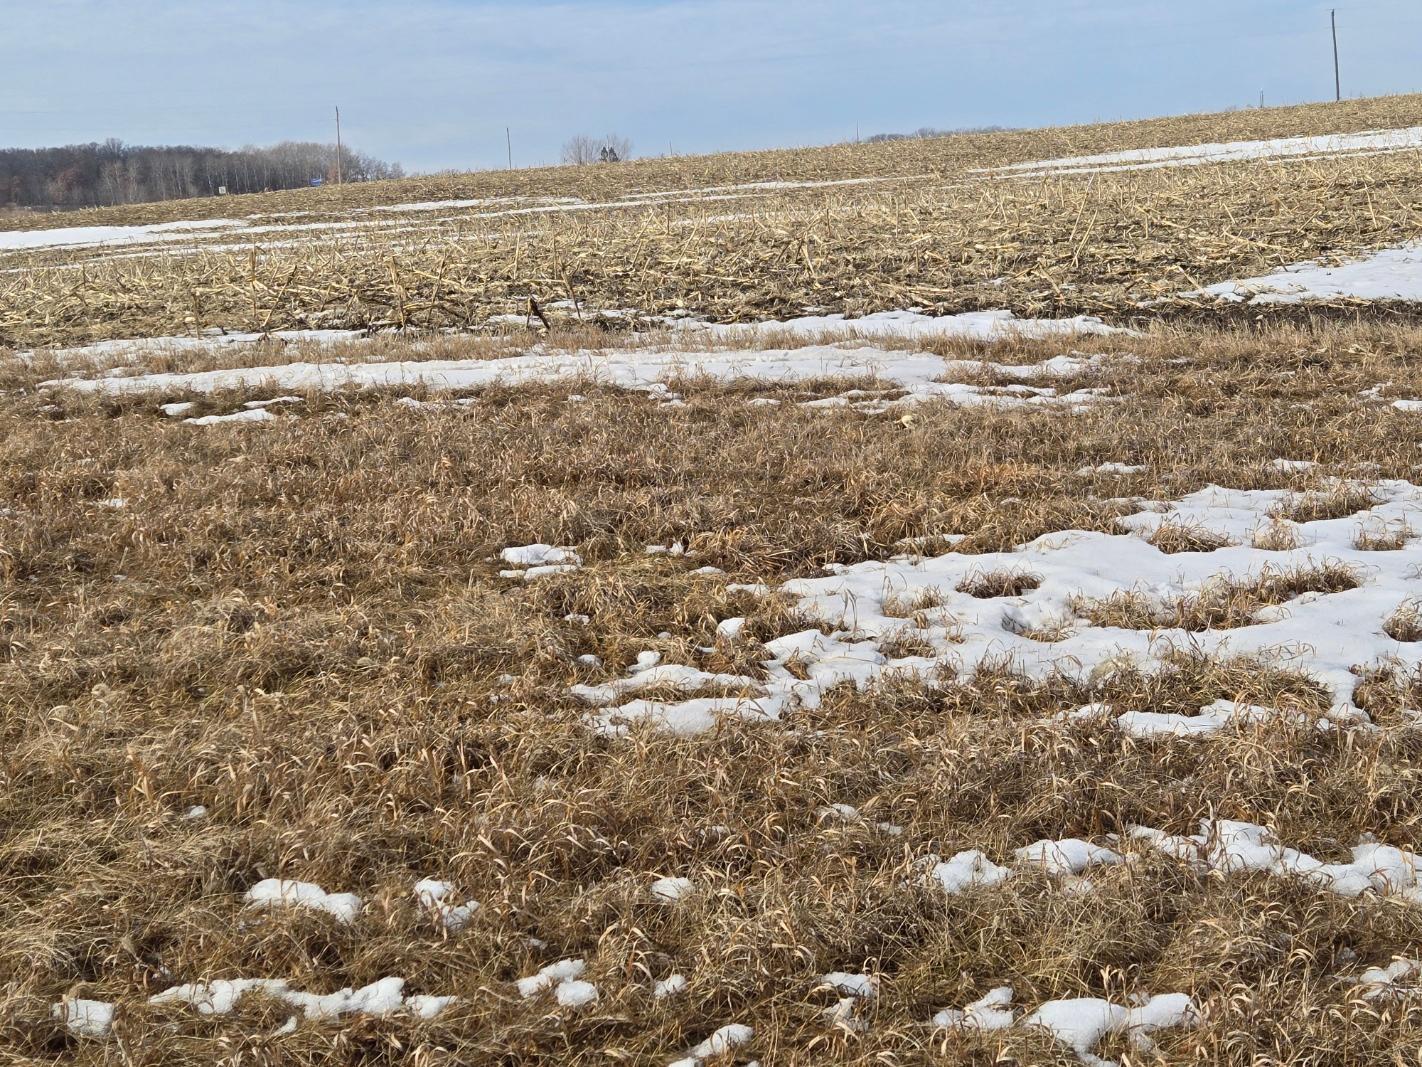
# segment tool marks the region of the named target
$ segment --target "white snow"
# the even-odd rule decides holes
[[[517,566],[530,566],[552,564],[579,564],[583,561],[575,549],[548,545],[539,543],[525,546],[508,547],[502,550],[500,554],[502,561]]]
[[[359,330],[333,330],[304,329],[263,332],[208,332],[198,336],[175,336],[151,338],[106,340],[83,346],[50,350],[49,354],[60,361],[91,360],[105,362],[131,362],[145,356],[172,356],[187,353],[211,353],[233,346],[249,346],[265,343],[272,343],[284,346],[302,345],[329,346],[365,338],[368,334]],[[34,352],[21,352],[21,358],[33,358]]]
[[[599,996],[597,988],[591,983],[584,981],[574,980],[561,982],[554,987],[555,1000],[561,1005],[567,1007],[580,1007],[595,1002]]]
[[[856,998],[872,999],[878,995],[878,982],[875,977],[861,973],[831,972],[821,976],[820,981],[822,985],[830,987],[840,993]]]
[[[1095,845],[1080,839],[1072,838],[1060,840],[1042,840],[1015,850],[1014,857],[1018,862],[1038,866],[1050,875],[1078,875],[1091,866],[1120,864],[1122,856],[1110,849]]]
[[[815,402],[819,406],[855,406],[867,411],[936,399],[964,405],[1007,409],[1053,407],[1075,410],[1102,401],[1102,393],[1090,388],[1063,394],[1051,387],[1027,387],[1026,381],[1069,377],[1099,368],[1108,356],[1058,356],[1038,364],[1020,365],[949,359],[926,353],[822,345],[795,349],[701,351],[633,350],[567,353],[534,349],[523,355],[492,359],[341,363],[295,363],[183,373],[158,373],[116,377],[58,379],[43,383],[46,387],[112,395],[161,392],[274,389],[285,392],[326,391],[349,388],[422,386],[436,391],[590,378],[609,386],[634,391],[665,390],[665,379],[684,377],[777,384],[829,377],[871,377],[903,395],[865,403],[857,395]],[[939,379],[981,372],[1009,377],[1018,383],[1001,388]]]
[[[945,862],[938,862],[936,857],[929,857],[925,861],[931,868],[930,873],[948,894],[955,895],[977,887],[992,887],[1000,884],[1012,876],[1011,869],[993,864],[982,851],[968,850],[958,853]]]
[[[351,922],[361,913],[362,903],[360,897],[351,893],[327,893],[321,886],[310,882],[269,878],[256,883],[248,890],[245,898],[247,905],[255,907],[288,906],[326,912],[345,924]]]
[[[739,338],[769,334],[813,339],[842,338],[908,337],[913,339],[952,338],[992,341],[1013,338],[1050,338],[1130,332],[1109,326],[1091,315],[1059,319],[1020,319],[1010,310],[997,310],[941,316],[930,316],[913,310],[874,313],[854,319],[843,315],[807,316],[781,321],[773,320],[750,324],[711,324],[689,319],[676,324],[677,329],[724,338]]]
[[[453,933],[462,930],[468,923],[479,906],[477,901],[469,900],[461,904],[452,903],[449,898],[454,895],[455,889],[450,883],[435,879],[422,879],[414,885],[414,892],[421,905],[438,917],[447,930]]]
[[[1184,994],[1166,994],[1141,999],[1137,1006],[1128,1008],[1097,998],[1077,998],[1048,1001],[1018,1023],[1012,1008],[1013,988],[1001,985],[962,1010],[947,1009],[933,1016],[933,1024],[941,1028],[994,1031],[1017,1026],[1044,1029],[1091,1067],[1103,1067],[1115,1063],[1097,1056],[1094,1051],[1108,1034],[1124,1034],[1133,1048],[1149,1054],[1155,1047],[1150,1034],[1163,1029],[1192,1027],[1199,1019],[1192,999]]]
[[[753,1028],[743,1024],[729,1024],[714,1031],[708,1038],[697,1045],[692,1051],[692,1058],[700,1060],[720,1055],[749,1043],[754,1034]]]
[[[1422,855],[1365,839],[1353,848],[1350,863],[1325,863],[1312,856],[1282,844],[1269,828],[1246,822],[1223,820],[1203,823],[1199,835],[1173,836],[1152,828],[1138,827],[1131,829],[1129,837],[1167,855],[1188,862],[1201,871],[1216,871],[1226,874],[1259,872],[1281,877],[1294,877],[1321,891],[1352,897],[1372,892],[1404,904],[1422,905]]]
[[[0,251],[31,250],[62,247],[127,244],[190,239],[193,231],[223,229],[244,226],[241,220],[218,219],[214,220],[184,221],[142,226],[112,226],[68,227],[38,230],[0,230]]]
[[[1001,986],[993,989],[983,997],[960,1010],[946,1009],[934,1015],[932,1021],[934,1026],[947,1029],[954,1028],[987,1031],[994,1031],[1008,1028],[1015,1024],[1015,1014],[1011,1007],[1013,996],[1012,986]]]
[[[729,689],[741,692],[757,693],[764,692],[761,683],[749,677],[722,673],[711,673],[687,666],[671,664],[651,666],[637,671],[629,677],[598,685],[577,685],[570,688],[572,694],[587,703],[597,706],[609,704],[623,696],[649,689],[671,689],[679,692],[692,693],[708,688]]]
[[[191,417],[183,419],[184,424],[199,426],[205,426],[235,423],[259,423],[273,421],[278,417],[264,408],[248,408],[244,410],[228,414],[216,414],[199,417]]]
[[[1308,136],[1151,148],[1026,162],[999,167],[978,169],[975,173],[1026,176],[1060,173],[1090,173],[1094,171],[1132,170],[1197,165],[1230,161],[1343,154],[1378,154],[1422,147],[1422,127],[1365,131],[1357,133]]]
[[[223,1015],[231,1012],[247,993],[260,993],[274,998],[301,1012],[309,1019],[335,1019],[345,1015],[389,1016],[404,1011],[423,1019],[432,1018],[458,998],[450,996],[403,995],[405,978],[387,977],[360,988],[346,988],[330,994],[315,994],[291,989],[285,979],[242,979],[203,981],[175,986],[149,997],[151,1004],[188,1003],[202,1015]]]
[[[598,1000],[598,992],[594,984],[580,980],[587,966],[582,960],[565,959],[543,967],[537,974],[517,980],[516,986],[520,995],[527,1000],[551,989],[557,1002],[566,1007],[580,1007]]]
[[[1088,477],[1096,474],[1127,475],[1144,472],[1146,467],[1142,465],[1130,465],[1118,462],[1107,462],[1092,466],[1084,466],[1076,471],[1077,476]]]
[[[766,677],[740,693],[676,701],[637,699],[618,703],[641,686],[622,682],[575,691],[603,708],[592,719],[594,728],[615,734],[642,720],[685,735],[708,729],[723,715],[774,720],[791,707],[817,708],[827,689],[846,682],[862,689],[884,676],[969,677],[983,661],[1007,662],[1030,679],[1059,675],[1083,681],[1119,665],[1154,671],[1177,649],[1224,657],[1285,658],[1290,669],[1314,681],[1332,695],[1328,718],[1339,723],[1367,723],[1366,715],[1352,702],[1359,669],[1382,662],[1406,670],[1422,664],[1422,643],[1400,643],[1383,632],[1383,624],[1398,608],[1422,595],[1422,545],[1414,540],[1391,552],[1368,551],[1354,546],[1358,527],[1422,526],[1422,489],[1405,481],[1359,483],[1377,503],[1343,518],[1294,523],[1272,514],[1296,499],[1290,491],[1207,488],[1170,504],[1159,504],[1120,520],[1121,534],[1072,530],[1046,535],[1008,552],[911,556],[829,567],[827,576],[790,581],[780,588],[798,614],[823,621],[830,631],[804,630],[764,643]],[[1350,568],[1358,587],[1335,593],[1304,593],[1288,603],[1258,611],[1250,625],[1193,632],[1171,627],[1154,615],[1140,630],[1097,626],[1080,614],[1084,603],[1135,593],[1153,613],[1226,582],[1247,582],[1269,573],[1315,568],[1325,564]],[[1120,727],[1140,734],[1214,732],[1230,720],[1260,721],[1272,711],[1220,701],[1204,707],[1205,722],[1193,723],[1127,708]],[[1212,552],[1164,553],[1145,539],[1166,523],[1217,532],[1232,543]],[[1020,595],[980,599],[958,589],[982,575],[1001,571],[1034,575],[1038,584]],[[663,666],[664,676],[682,690],[729,680],[688,667]],[[1274,551],[1252,545],[1256,531],[1281,528],[1291,533],[1296,547]],[[933,653],[890,659],[880,647],[907,636]],[[896,606],[930,591],[942,605],[907,619]],[[1065,628],[1063,639],[1048,643],[1024,635],[1044,626]]]
[[[717,624],[716,631],[718,636],[727,640],[735,640],[741,633],[745,626],[747,621],[745,617],[733,617],[721,621]]]
[[[577,565],[571,564],[554,564],[548,565],[536,566],[521,570],[502,570],[498,573],[502,578],[526,581],[531,581],[548,576],[572,572],[578,569]]]
[[[532,581],[548,576],[572,572],[581,566],[582,558],[575,549],[539,543],[525,546],[515,546],[502,549],[500,559],[518,569],[507,569],[499,571],[500,577],[513,580]]]
[[[688,982],[684,975],[677,973],[669,976],[665,979],[659,980],[653,985],[653,998],[659,1000],[681,993],[687,986]]]
[[[1255,305],[1272,304],[1292,304],[1314,301],[1343,299],[1417,301],[1422,300],[1422,243],[1413,242],[1333,264],[1321,261],[1297,263],[1262,276],[1236,281],[1226,281],[1184,294],[1188,296],[1213,296],[1227,302]]]
[[[1149,1035],[1156,1030],[1193,1025],[1197,1018],[1193,1002],[1186,994],[1167,994],[1152,997],[1140,1007],[1126,1008],[1095,997],[1049,1001],[1022,1021],[1021,1026],[1047,1029],[1056,1040],[1072,1049],[1083,1063],[1097,1067],[1115,1063],[1096,1056],[1094,1050],[1104,1037],[1112,1033],[1125,1033],[1133,1046],[1148,1053],[1155,1046]]]
[[[1422,961],[1400,957],[1384,967],[1369,968],[1360,976],[1356,984],[1365,1000],[1386,999],[1400,994],[1415,986],[1418,979],[1422,979]]]
[[[665,877],[657,880],[651,885],[650,890],[653,897],[663,903],[675,903],[689,895],[694,891],[694,883],[687,877]]]
[[[55,1003],[51,1009],[51,1017],[64,1023],[67,1029],[76,1035],[88,1037],[104,1037],[110,1032],[114,1014],[114,1005],[108,1002],[90,999],[74,998]]]
[[[1202,737],[1221,732],[1235,722],[1247,724],[1281,721],[1304,723],[1308,717],[1299,713],[1285,712],[1275,708],[1237,703],[1229,700],[1219,700],[1201,708],[1198,714],[1190,715],[1136,711],[1127,711],[1116,718],[1117,725],[1123,732],[1139,738],[1163,736],[1190,737]]]

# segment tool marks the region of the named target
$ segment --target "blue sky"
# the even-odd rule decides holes
[[[0,145],[35,146],[119,137],[130,142],[235,145],[331,138],[331,104],[340,103],[349,143],[418,171],[504,165],[504,126],[512,129],[516,164],[555,162],[561,143],[572,134],[621,132],[641,155],[824,143],[885,130],[988,125],[1027,126],[1210,110],[1265,101],[1283,103],[1330,98],[1333,92],[1328,10],[1338,7],[1345,96],[1422,90],[1422,2],[1408,0],[1000,0],[523,0],[14,0],[0,35]]]

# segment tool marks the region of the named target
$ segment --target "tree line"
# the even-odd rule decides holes
[[[922,127],[911,133],[878,133],[865,138],[865,142],[870,144],[915,139],[926,139],[968,134],[976,134],[1000,132],[1007,132],[1013,128],[1000,126],[982,126],[980,127],[967,127],[948,129],[941,129],[930,127]]]
[[[186,146],[134,146],[111,138],[105,142],[36,149],[0,149],[0,205],[21,208],[74,208],[119,205],[173,199],[245,193],[294,188],[336,179],[337,150],[334,145],[290,141],[267,147],[246,147],[239,150]],[[339,156],[342,181],[365,181],[404,177],[402,168],[343,146]]]

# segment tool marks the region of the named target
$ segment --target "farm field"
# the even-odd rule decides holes
[[[1422,96],[1091,127],[438,178],[56,215],[0,234],[0,990],[0,1061],[17,1063],[502,1064],[1406,1064],[1422,1045],[1422,270]]]

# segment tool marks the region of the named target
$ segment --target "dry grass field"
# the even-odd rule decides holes
[[[155,226],[213,213],[279,229],[153,244],[9,247],[0,264],[0,568],[0,1063],[228,1064],[1418,1064],[1422,1036],[1422,332],[1405,300],[1233,305],[1182,293],[1310,258],[1363,252],[1422,236],[1417,151],[1349,152],[1020,178],[976,171],[1063,155],[1422,126],[1422,99],[1397,99],[1068,130],[417,181],[43,219],[53,226]],[[853,339],[814,328],[729,332],[678,328],[672,312],[725,323],[915,307],[941,313],[1006,309],[1024,316],[1096,315],[1126,331],[1074,336],[945,336],[909,320]],[[52,350],[93,341],[298,328],[368,330],[374,335]],[[588,210],[528,212],[535,202],[370,214],[372,207],[513,196],[579,198]],[[641,198],[646,192],[865,178],[869,183]]]

